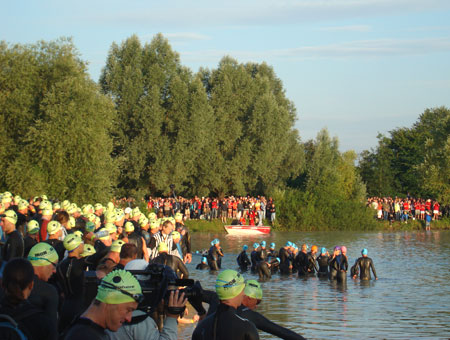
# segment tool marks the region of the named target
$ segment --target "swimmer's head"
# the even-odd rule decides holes
[[[341,246],[341,252],[344,254],[348,253],[347,252],[347,250],[346,246]]]
[[[327,248],[323,247],[321,249],[321,254],[326,254],[326,249]]]
[[[245,251],[248,249],[248,245],[244,245],[242,248],[244,252]]]
[[[228,270],[223,271],[217,276],[215,288],[216,288],[216,292],[220,300],[228,300],[233,298],[241,294],[245,287],[245,280],[241,274],[233,270]]]
[[[261,247],[264,247],[262,248],[266,247],[266,241],[262,241],[261,243]]]
[[[365,247],[363,250],[362,248],[361,254],[364,256],[368,255],[368,251]]]
[[[275,249],[275,245],[276,246],[274,242],[273,241],[270,245],[270,249]]]

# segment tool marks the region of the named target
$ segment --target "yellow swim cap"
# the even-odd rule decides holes
[[[45,266],[51,264],[57,265],[58,259],[58,255],[55,249],[49,244],[45,242],[40,242],[33,246],[30,251],[28,256],[28,260],[30,261],[33,266]]]
[[[245,286],[244,293],[248,297],[256,299],[261,300],[263,296],[262,290],[260,284],[255,280],[248,280]]]
[[[96,299],[104,303],[111,304],[119,304],[133,302],[141,302],[143,298],[141,287],[138,281],[130,272],[120,269],[113,271],[103,278],[98,288]]]
[[[221,272],[218,276],[216,280],[216,292],[220,300],[228,300],[233,298],[237,296],[244,290],[245,286],[245,281],[242,275],[236,271],[227,269]]]

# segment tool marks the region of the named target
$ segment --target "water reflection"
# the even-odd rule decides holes
[[[268,242],[275,242],[278,250],[287,240],[300,243],[314,244],[330,249],[335,245],[347,245],[350,267],[359,256],[362,248],[367,248],[380,278],[378,281],[361,281],[348,278],[344,285],[313,277],[298,279],[296,275],[284,276],[274,275],[271,280],[262,283],[264,294],[263,302],[258,306],[258,310],[268,318],[303,335],[309,339],[360,339],[364,338],[385,339],[450,338],[450,289],[448,284],[450,277],[450,231],[427,232],[368,233],[356,232],[276,233],[263,238]],[[222,267],[237,269],[236,258],[244,244],[250,245],[263,239],[259,237],[243,238],[211,234],[193,234],[193,250],[207,249],[212,238],[220,237],[225,254]],[[195,265],[201,261],[201,256],[194,256],[193,263],[188,266],[192,277],[201,281],[203,287],[213,289],[217,273],[195,270]],[[180,326],[180,339],[190,339],[193,329],[192,325]],[[260,333],[261,339],[275,339],[270,334]],[[248,279],[257,279],[257,275],[247,273],[243,275]]]

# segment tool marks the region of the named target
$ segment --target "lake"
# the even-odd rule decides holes
[[[237,269],[236,258],[243,245],[247,244],[250,250],[253,243],[265,240],[269,244],[275,241],[277,250],[289,240],[299,245],[303,243],[325,247],[330,251],[336,245],[344,245],[348,247],[349,266],[353,265],[363,248],[367,248],[375,266],[379,280],[362,283],[358,280],[348,279],[345,285],[316,278],[298,279],[296,275],[281,277],[277,274],[269,281],[262,283],[264,298],[256,310],[271,320],[300,334],[309,339],[450,339],[450,231],[423,232],[282,232],[260,237],[234,237],[222,234],[195,233],[192,237],[193,251],[209,248],[210,241],[216,237],[220,238],[225,255],[222,261],[222,269]],[[191,277],[200,281],[205,289],[213,289],[217,273],[195,270],[195,266],[201,261],[200,255],[194,255],[192,263],[188,265]],[[179,339],[190,339],[195,325],[180,325],[179,330]],[[261,339],[277,339],[269,334],[260,332]],[[253,275],[249,272],[244,275],[246,279],[258,279],[258,275]]]

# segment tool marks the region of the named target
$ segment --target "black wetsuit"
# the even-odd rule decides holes
[[[221,256],[222,258],[221,252],[221,248],[220,250],[215,246],[211,246],[208,252],[207,258],[208,264],[211,270],[215,270],[216,271],[220,270],[221,266]]]
[[[333,280],[337,280],[340,282],[344,282],[346,279],[346,271],[348,267],[348,265],[347,258],[341,254],[334,258],[330,257],[329,259],[330,279]]]
[[[320,254],[316,260],[319,267],[318,273],[317,273],[319,277],[328,277],[329,273],[328,268],[328,264],[329,256]]]
[[[64,293],[64,300],[62,303],[59,326],[60,332],[68,326],[75,316],[81,314],[86,307],[90,304],[90,301],[84,301],[85,292],[84,285],[84,275],[87,268],[90,265],[96,266],[100,259],[105,256],[109,248],[105,247],[103,251],[94,254],[88,257],[78,259],[74,257],[69,257],[63,260],[57,267],[57,278],[60,288]]]
[[[340,262],[340,269],[337,274],[337,278],[338,282],[345,282],[347,278],[348,262],[348,261],[347,257],[341,254]]]
[[[259,261],[266,260],[268,256],[268,252],[266,248],[262,248],[258,251],[257,252],[257,261]]]
[[[255,250],[254,249],[251,253],[250,257],[251,259],[251,272],[254,273],[256,272],[257,265],[259,261],[259,256],[257,251]]]
[[[236,260],[239,266],[241,271],[247,271],[248,267],[251,263],[245,250],[243,250],[238,256]]]
[[[63,338],[65,340],[77,340],[81,339],[88,340],[108,340],[109,338],[104,328],[103,328],[89,319],[85,318],[77,318],[71,326],[69,330],[68,330]]]
[[[277,251],[274,249],[269,249],[268,254],[269,257],[276,257],[274,258],[278,257],[278,251]]]
[[[180,279],[181,278],[181,274],[183,275],[183,279],[187,279],[189,276],[188,270],[182,260],[177,256],[168,254],[164,252],[165,253],[160,253],[156,258],[151,261],[151,263],[155,263],[165,265],[173,269],[173,270],[177,275]]]
[[[34,285],[28,300],[32,305],[40,309],[49,317],[53,327],[53,330],[56,334],[58,329],[57,320],[57,315],[59,303],[59,298],[57,290],[54,286],[48,283],[41,280],[35,275],[33,281],[34,281]]]
[[[202,262],[200,263],[196,266],[196,269],[201,270],[207,269],[210,267],[205,263]]]
[[[291,264],[291,260],[289,252],[285,248],[281,248],[279,252],[280,263],[279,267],[280,271],[280,274],[289,274],[291,271],[291,269],[289,268]]]
[[[38,243],[38,241],[37,240],[33,238],[28,235],[24,238],[24,257],[26,258],[28,255],[32,247]]]
[[[24,253],[24,242],[21,234],[16,229],[10,233],[6,235],[6,241],[2,249],[2,260],[8,261],[14,258],[18,258],[23,257]]]
[[[319,269],[317,265],[316,261],[314,257],[310,252],[305,254],[306,253],[300,252],[299,255],[300,259],[299,266],[299,270],[298,272],[299,276],[308,276],[315,275],[315,274]]]
[[[378,277],[377,276],[373,262],[371,258],[367,257],[361,257],[359,258],[358,258],[354,266],[354,275],[358,275],[358,271],[360,274],[360,279],[363,280],[371,280],[371,276],[370,271],[371,269],[376,279]]]
[[[274,323],[259,313],[248,308],[242,305],[237,309],[237,314],[250,321],[255,325],[257,329],[274,335],[279,338],[289,340],[304,340],[305,338],[298,334],[290,330],[280,326]]]
[[[26,300],[18,304],[13,304],[6,296],[0,303],[0,314],[5,314],[11,316],[18,324],[19,328],[29,339],[38,340],[53,340],[57,339],[57,334],[52,326],[52,323],[48,316],[38,308],[33,306]],[[1,334],[0,338],[3,339]]]
[[[198,324],[193,333],[192,340],[254,340],[259,339],[259,337],[257,330],[254,324],[247,320],[237,315],[237,310],[224,304],[220,304],[215,312],[211,314]]]
[[[271,278],[271,271],[269,266],[267,262],[265,261],[259,261],[257,265],[257,271],[260,280],[269,279]]]
[[[47,239],[46,241],[42,241],[51,245],[56,251],[58,255],[58,262],[61,262],[64,258],[65,251],[66,251],[63,244],[63,241],[56,239]]]

